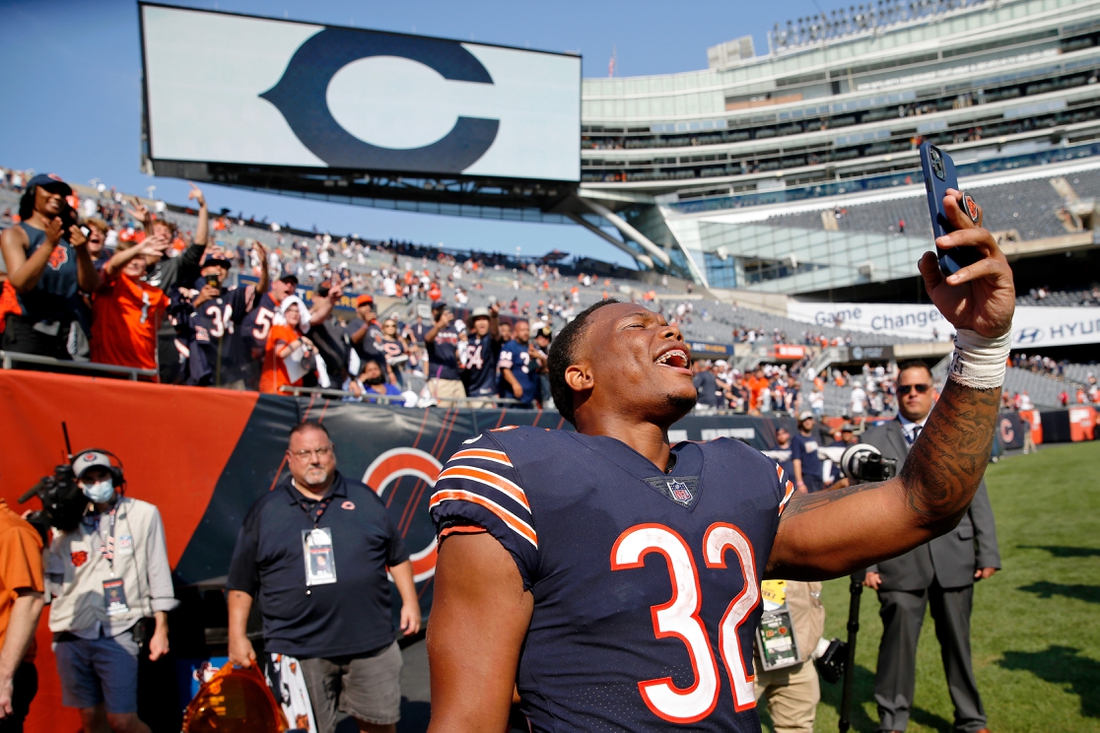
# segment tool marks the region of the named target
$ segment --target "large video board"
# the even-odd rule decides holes
[[[154,160],[357,170],[433,176],[460,176],[578,182],[580,171],[580,57],[425,37],[141,4],[141,16],[148,153]]]

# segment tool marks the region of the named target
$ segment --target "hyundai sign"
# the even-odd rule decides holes
[[[577,182],[580,176],[580,57],[449,40],[142,4],[141,9],[148,157],[159,160],[358,170],[374,172]]]

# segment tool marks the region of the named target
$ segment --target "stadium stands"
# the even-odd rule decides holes
[[[984,225],[992,231],[1016,230],[1024,240],[1058,237],[1069,233],[1055,213],[1067,203],[1046,177],[987,186],[976,184],[969,188],[984,210]],[[775,215],[761,222],[769,225],[816,230],[827,229],[822,219],[833,214],[838,231],[900,234],[931,239],[932,235],[925,196],[918,194],[911,197],[849,206],[837,206],[831,211],[827,209]],[[1078,172],[1066,180],[1081,194],[1100,190],[1100,170]],[[904,233],[899,230],[900,221],[905,221]]]

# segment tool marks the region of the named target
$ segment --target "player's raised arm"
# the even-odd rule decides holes
[[[945,211],[957,230],[936,241],[941,248],[975,246],[984,257],[946,279],[941,275],[935,253],[927,252],[918,264],[928,293],[940,311],[958,330],[949,378],[941,396],[897,477],[884,483],[859,485],[833,491],[794,495],[783,513],[768,564],[767,576],[795,579],[832,578],[905,552],[953,529],[965,512],[980,483],[989,459],[1010,342],[1015,295],[1011,269],[990,233],[969,219],[958,206],[963,194],[952,190],[945,199]]]

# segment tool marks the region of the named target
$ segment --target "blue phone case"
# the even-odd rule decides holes
[[[930,215],[934,239],[954,231],[946,216],[942,203],[948,188],[959,189],[954,165],[950,156],[927,141],[920,145],[920,159],[925,182]],[[936,247],[941,272],[945,277],[981,259],[980,251],[973,247],[963,247],[946,250]]]

